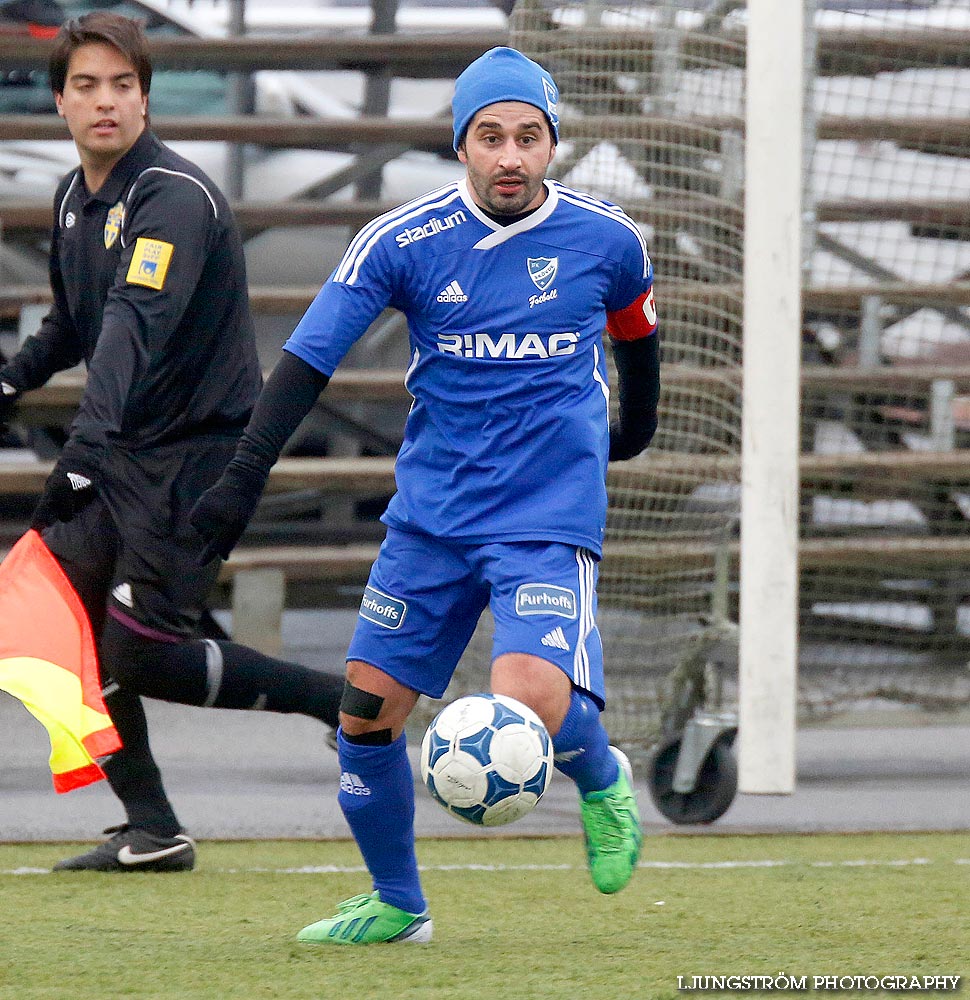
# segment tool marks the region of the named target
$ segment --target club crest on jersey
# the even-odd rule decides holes
[[[103,239],[105,248],[108,249],[116,242],[124,219],[124,203],[120,201],[109,209],[106,220],[103,232]]]
[[[553,283],[557,275],[559,263],[558,257],[548,258],[528,258],[527,263],[529,275],[534,284],[541,292],[545,292]]]

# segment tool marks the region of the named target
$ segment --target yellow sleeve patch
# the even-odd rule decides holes
[[[171,243],[139,236],[136,242],[133,254],[126,278],[129,283],[143,286],[159,290],[163,289],[174,247]]]

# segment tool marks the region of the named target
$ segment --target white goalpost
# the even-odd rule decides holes
[[[801,340],[801,233],[804,4],[751,0],[748,4],[746,110],[741,524],[739,592],[739,792],[762,794],[791,794],[795,784],[796,685],[798,641],[799,384]]]

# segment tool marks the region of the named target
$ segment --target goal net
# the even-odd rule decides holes
[[[743,39],[710,33],[699,20],[690,28],[676,8],[643,3],[551,6],[525,1],[513,15],[514,43],[549,67],[561,89],[562,144],[553,171],[564,182],[622,206],[643,228],[655,267],[663,346],[663,390],[660,427],[647,455],[610,467],[607,547],[601,567],[599,621],[606,653],[609,700],[607,722],[612,738],[630,746],[652,743],[659,734],[661,710],[679,677],[678,697],[695,702],[694,671],[683,678],[673,672],[683,663],[692,668],[722,640],[731,645],[729,583],[736,562],[741,414],[739,393],[741,352]]]
[[[970,608],[970,465],[965,448],[970,440],[970,19],[964,3],[846,2],[807,5],[801,495],[800,499],[799,706],[802,717],[907,704],[948,709],[970,703]],[[621,205],[643,227],[654,263],[664,359],[660,430],[646,455],[611,467],[607,544],[600,577],[600,626],[606,648],[610,735],[632,749],[656,741],[663,711],[697,698],[698,664],[723,662],[721,685],[708,686],[707,697],[730,706],[735,697],[741,430],[741,350],[744,165],[745,4],[736,0],[632,0],[628,3],[519,0],[512,16],[512,43],[550,68],[561,89],[562,142],[552,170],[561,181]],[[481,630],[448,694],[481,688],[489,631]]]
[[[814,150],[806,191],[807,216],[814,219],[804,301],[802,436],[800,700],[806,713],[909,705],[948,710],[970,704],[970,619],[967,598],[970,593],[970,468],[967,464],[970,358],[970,97],[970,10],[965,3],[938,3],[858,5],[860,10],[819,9],[813,22],[816,71],[813,84]]]

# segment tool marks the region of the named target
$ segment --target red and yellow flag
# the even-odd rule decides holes
[[[84,607],[59,564],[36,531],[30,530],[17,542],[0,565],[0,688],[17,697],[48,730],[51,744],[50,764],[55,792],[64,792],[105,778],[95,759],[117,751],[122,745],[103,702],[94,640]]]

